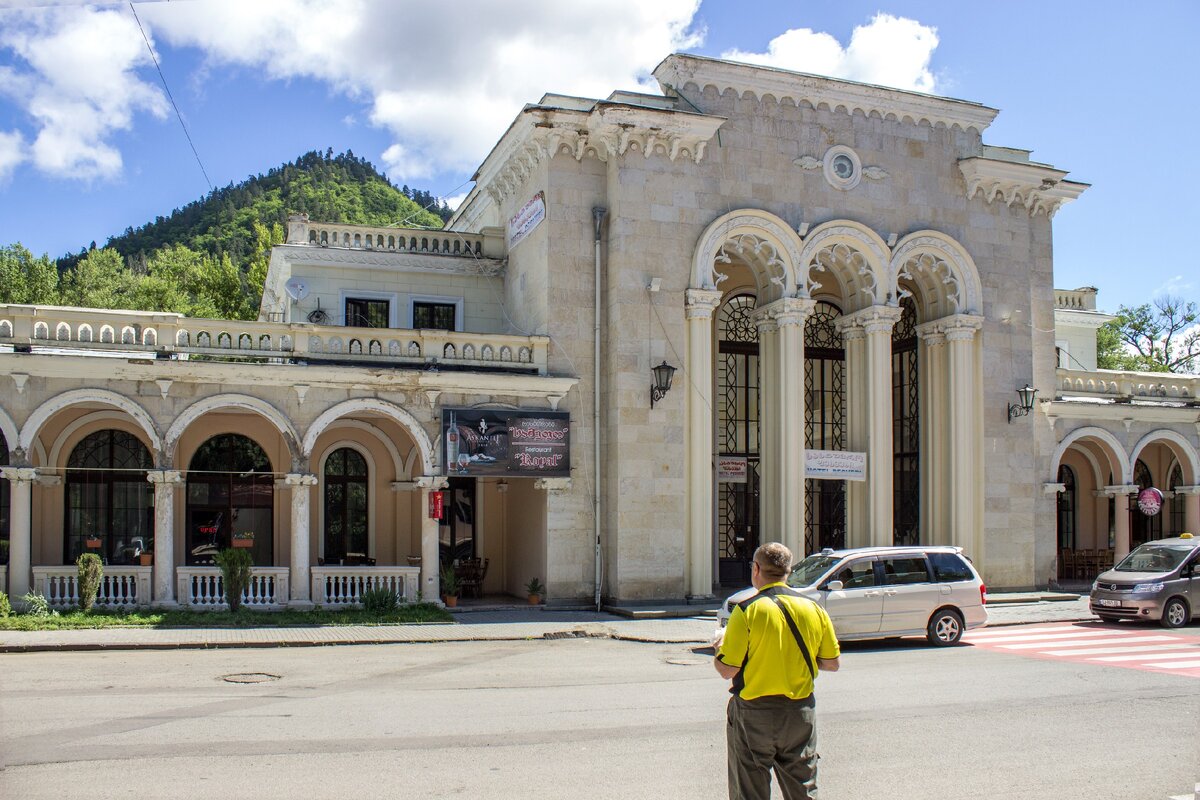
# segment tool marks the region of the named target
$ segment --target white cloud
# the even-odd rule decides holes
[[[844,48],[832,35],[805,28],[789,30],[769,42],[767,53],[751,53],[734,49],[722,54],[721,58],[929,93],[936,92],[934,75],[929,70],[930,59],[938,44],[936,29],[908,19],[877,12],[868,25],[855,27],[848,45]]]
[[[25,146],[22,134],[18,131],[4,132],[0,130],[0,183],[5,182],[17,166],[25,160]]]
[[[459,0],[453,4],[384,0],[212,0],[204,3],[174,3],[139,6],[139,14],[158,36],[175,45],[201,48],[212,63],[248,66],[275,80],[303,77],[319,80],[367,105],[366,118],[393,134],[396,142],[381,155],[387,170],[398,181],[425,177],[442,170],[469,170],[478,164],[525,103],[536,101],[547,91],[602,97],[617,88],[635,88],[666,53],[699,45],[701,37],[689,28],[700,0],[609,0],[597,2]]]
[[[128,12],[87,8],[69,8],[7,13],[0,31],[0,48],[11,50],[22,62],[0,73],[0,91],[16,100],[32,121],[35,132],[27,154],[38,168],[52,175],[87,179],[113,177],[121,171],[121,154],[109,141],[114,132],[131,128],[136,114],[145,111],[160,117],[166,116],[168,106],[159,89],[140,78],[135,70],[151,63],[145,42]]]

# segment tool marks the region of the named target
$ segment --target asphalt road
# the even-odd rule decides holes
[[[0,797],[7,798],[521,798],[725,798],[724,687],[706,656],[686,646],[571,638],[547,641],[421,644],[292,649],[9,654],[0,657]],[[818,684],[822,798],[831,799],[987,798],[1164,800],[1190,794],[1200,775],[1200,679],[1126,668],[1050,660],[972,646],[938,649],[908,641],[847,645],[841,672],[822,675]],[[229,683],[222,677],[238,673],[261,673],[261,683]],[[1200,641],[1200,626],[1176,635]]]

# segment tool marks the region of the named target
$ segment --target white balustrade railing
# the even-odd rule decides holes
[[[151,583],[152,567],[128,566],[105,566],[95,604],[107,608],[130,608],[149,605],[151,600]],[[36,566],[32,568],[34,593],[44,596],[53,609],[67,609],[79,606],[78,568],[72,565],[58,566]]]
[[[311,568],[311,597],[313,602],[319,605],[341,607],[361,604],[362,594],[369,589],[382,588],[392,591],[401,602],[417,602],[420,567],[392,566],[318,566]]]
[[[1170,402],[1195,405],[1200,391],[1200,375],[1096,370],[1089,371],[1058,368],[1057,373],[1057,397],[1077,397],[1107,398],[1120,402],[1130,402],[1138,400]]]
[[[332,247],[476,257],[484,254],[484,236],[477,234],[431,229],[409,228],[390,228],[328,223],[309,222],[301,228],[293,228],[289,233],[288,244],[305,244]]]
[[[228,607],[225,595],[221,570],[214,566],[183,566],[176,568],[178,602],[193,608],[208,609],[223,609]],[[242,605],[251,608],[271,609],[285,607],[288,602],[290,582],[288,567],[251,567],[251,580],[242,594]]]
[[[273,361],[284,358],[310,361],[379,362],[421,367],[441,362],[461,366],[546,374],[549,337],[390,328],[363,328],[290,323],[189,318],[178,314],[39,306],[0,305],[0,343],[57,350],[89,350],[122,351],[169,356],[176,354]]]
[[[1086,289],[1068,290],[1055,289],[1054,293],[1055,301],[1055,307],[1059,309],[1092,311],[1096,310],[1096,297],[1097,293],[1095,289],[1085,288]]]

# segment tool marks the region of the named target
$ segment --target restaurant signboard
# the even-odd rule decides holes
[[[469,409],[453,408],[442,411],[442,473],[449,476],[570,477],[570,418],[568,412],[502,409]]]
[[[865,481],[866,452],[815,450],[810,449],[805,451],[805,478],[820,479]]]

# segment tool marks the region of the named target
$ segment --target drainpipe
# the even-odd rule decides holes
[[[594,267],[595,296],[594,301],[594,350],[593,395],[594,477],[593,492],[594,545],[595,587],[594,600],[597,613],[601,610],[602,563],[601,546],[601,455],[600,420],[600,367],[601,345],[601,236],[603,221],[608,209],[601,207],[593,207],[595,260]]]

